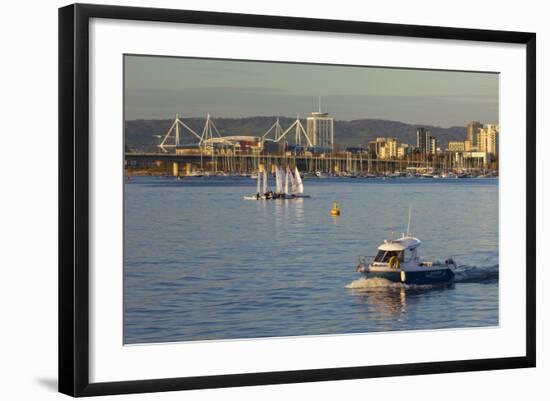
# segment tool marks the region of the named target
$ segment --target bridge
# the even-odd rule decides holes
[[[311,138],[302,124],[299,117],[286,129],[281,126],[278,118],[262,136],[222,136],[208,113],[201,133],[195,131],[177,115],[174,121],[164,135],[156,135],[159,139],[158,152],[147,152],[143,153],[129,152],[125,153],[125,166],[130,169],[161,167],[175,175],[179,175],[184,165],[184,174],[195,172],[217,172],[247,174],[259,171],[259,166],[262,165],[271,170],[272,166],[297,167],[301,172],[346,173],[372,173],[392,171],[403,171],[409,168],[435,168],[444,170],[453,163],[447,158],[437,158],[433,161],[408,159],[390,160],[371,158],[365,153],[338,152],[324,153],[315,153],[316,138]],[[279,143],[284,140],[293,143],[299,148],[306,151],[286,151],[265,152],[265,143]],[[241,145],[247,138],[254,139],[254,146],[243,150]],[[183,146],[182,139],[184,135],[194,141],[190,147],[188,142]],[[313,148],[313,152],[307,151]]]
[[[422,161],[392,160],[383,160],[368,158],[361,154],[342,153],[329,155],[299,154],[288,153],[282,154],[202,154],[186,155],[171,153],[125,153],[126,167],[135,168],[165,165],[171,172],[175,165],[178,170],[183,166],[187,166],[187,171],[218,172],[247,174],[257,172],[261,164],[271,171],[272,166],[278,165],[284,167],[298,167],[299,171],[312,173],[316,172],[331,173],[371,173],[386,171],[403,171],[411,167],[417,168],[432,167],[429,163]]]

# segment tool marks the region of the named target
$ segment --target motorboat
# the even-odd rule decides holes
[[[418,248],[421,244],[420,239],[410,236],[404,236],[398,239],[384,241],[378,248],[378,252],[375,257],[364,256],[360,257],[357,271],[363,274],[368,278],[380,278],[399,283],[420,285],[435,284],[449,284],[453,282],[455,274],[452,270],[456,268],[456,264],[451,257],[443,262],[435,261],[422,261],[417,254]]]
[[[453,282],[455,276],[454,271],[457,267],[456,263],[451,257],[443,261],[424,261],[418,256],[418,252],[421,242],[418,238],[412,236],[407,228],[407,233],[398,239],[386,240],[377,247],[378,253],[374,256],[361,256],[356,270],[361,273],[367,278],[381,278],[392,282],[418,285],[449,284]],[[409,212],[409,227],[410,225],[410,210]]]

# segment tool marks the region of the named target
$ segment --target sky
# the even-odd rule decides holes
[[[171,119],[178,113],[180,118],[205,116],[234,118],[260,116],[305,117],[318,109],[320,96],[322,112],[327,112],[337,120],[348,120],[373,118],[444,127],[463,126],[474,120],[484,123],[498,123],[498,73],[489,73],[402,69],[356,66],[282,63],[126,55],[124,60],[125,120],[146,119]]]

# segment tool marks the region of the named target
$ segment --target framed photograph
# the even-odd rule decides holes
[[[83,396],[519,368],[535,367],[535,33],[223,13],[77,4],[59,9],[59,391],[74,396]]]

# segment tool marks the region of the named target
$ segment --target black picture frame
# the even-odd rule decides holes
[[[333,20],[164,9],[79,4],[59,8],[59,295],[59,391],[72,396],[82,396],[165,391],[335,380],[534,367],[536,363],[536,259],[536,178],[535,148],[536,144],[536,34],[532,33]],[[388,365],[222,375],[95,383],[89,382],[89,193],[89,80],[88,76],[89,46],[89,22],[91,18],[150,21],[212,25],[377,35],[524,44],[526,48],[526,131],[527,135],[526,198],[526,351],[525,356],[515,357]]]

